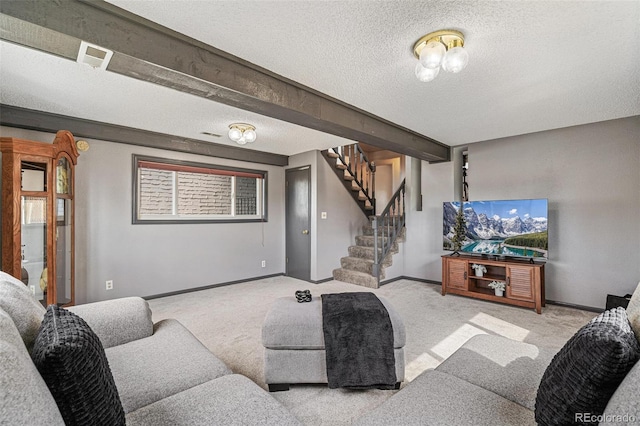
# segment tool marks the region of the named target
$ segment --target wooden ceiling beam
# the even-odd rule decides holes
[[[115,51],[107,70],[117,73],[168,87],[228,105],[341,137],[394,151],[427,161],[448,161],[450,148],[444,144],[378,117],[236,57],[102,1],[57,0],[5,0],[0,3],[0,38],[74,60],[81,40]]]
[[[54,133],[61,129],[69,130],[77,138],[87,138],[167,150],[249,162],[279,166],[288,166],[288,156],[198,140],[111,124],[11,106],[0,104],[0,125]]]

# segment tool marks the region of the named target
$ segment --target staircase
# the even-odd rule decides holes
[[[377,245],[374,236],[375,231],[372,225],[374,218],[372,217],[369,224],[363,227],[362,234],[355,237],[355,245],[348,248],[349,256],[340,259],[341,268],[333,270],[333,278],[339,281],[346,282],[370,288],[379,288],[379,280],[385,278],[385,268],[391,266],[393,254],[398,253],[398,242],[404,241],[405,231],[404,226],[395,240],[389,244],[389,236],[382,236],[385,230],[380,225],[377,230]],[[381,259],[384,245],[388,245],[388,251],[382,260],[376,265],[375,249],[378,253],[377,259]],[[376,268],[379,272],[379,276],[376,276]]]
[[[370,222],[368,226],[363,227],[363,234],[355,237],[356,245],[348,247],[349,256],[341,258],[341,268],[333,270],[333,279],[372,288],[378,288],[381,279],[385,279],[385,268],[392,265],[392,255],[398,252],[398,243],[404,240],[406,234],[405,223],[405,182],[404,180],[380,215],[369,216]]]
[[[366,155],[357,143],[349,145],[333,148],[323,151],[322,154],[354,199],[364,214],[368,216],[375,213],[375,164],[369,161]]]
[[[363,212],[369,218],[370,222],[368,226],[363,227],[362,234],[355,237],[356,246],[350,246],[348,250],[349,256],[341,258],[341,268],[333,270],[333,279],[371,288],[378,288],[380,280],[385,278],[385,268],[392,265],[392,255],[398,252],[398,241],[404,241],[405,233],[405,219],[404,208],[405,182],[404,180],[383,211],[381,215],[376,216],[375,185],[375,164],[369,161],[361,147],[357,143],[321,151],[323,156],[343,183]]]

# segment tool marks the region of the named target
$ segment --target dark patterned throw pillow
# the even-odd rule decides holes
[[[83,319],[69,311],[54,305],[49,305],[36,338],[32,354],[33,361],[50,390],[67,425],[125,425],[125,415],[103,347],[99,339]]]
[[[610,398],[630,370],[640,357],[640,345],[631,328],[625,309],[616,308],[604,312],[581,328],[555,356],[543,375],[537,394],[535,406],[535,418],[538,424],[543,425],[597,424],[597,416],[602,414]]]

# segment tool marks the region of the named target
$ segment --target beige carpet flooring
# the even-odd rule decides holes
[[[263,348],[261,344],[261,328],[262,322],[273,300],[285,296],[293,296],[296,290],[309,289],[315,298],[325,293],[360,291],[371,291],[388,299],[404,319],[407,334],[406,355],[406,380],[410,381],[425,370],[435,367],[471,337],[481,333],[496,334],[541,346],[560,348],[578,329],[597,314],[549,304],[540,316],[532,310],[493,303],[453,295],[441,296],[440,286],[408,280],[399,280],[375,290],[335,281],[315,285],[288,277],[276,277],[150,300],[154,322],[164,318],[176,318],[235,372],[247,376],[266,390],[263,375]],[[369,390],[365,391],[337,390],[318,385],[295,385],[287,392],[271,393],[299,419],[306,425],[348,425],[355,419],[379,405],[396,391]]]

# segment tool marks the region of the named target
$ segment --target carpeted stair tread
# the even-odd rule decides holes
[[[346,269],[341,268],[333,270],[333,278],[336,280],[375,289],[379,287],[378,280],[374,277],[368,274],[361,272]]]
[[[373,260],[356,257],[347,256],[340,259],[342,269],[346,269],[366,273],[373,275]],[[381,265],[380,276],[381,280],[385,278],[384,268],[390,266],[391,266],[391,257],[387,257],[387,262],[385,262]]]
[[[356,245],[360,246],[369,247],[373,247],[375,238],[372,236],[368,236],[363,235],[363,236],[355,236]],[[390,251],[391,249],[395,254],[398,250],[398,242],[397,240],[392,243]],[[385,242],[389,239],[386,237],[378,237],[378,247],[382,246],[383,241]]]
[[[363,235],[369,236],[373,236],[373,227],[370,225],[367,225],[363,226],[362,231]],[[405,241],[406,231],[406,227],[403,227],[400,232],[398,236],[398,240],[402,242]],[[380,226],[378,228],[378,235],[382,235],[386,230],[387,229]]]
[[[359,246],[349,246],[348,251],[349,256],[362,258],[369,259],[373,260],[374,256],[374,251],[373,247]],[[388,255],[389,256],[393,254],[397,253],[397,250],[394,251],[393,246]],[[380,254],[382,253],[382,249],[378,247],[378,253]]]

